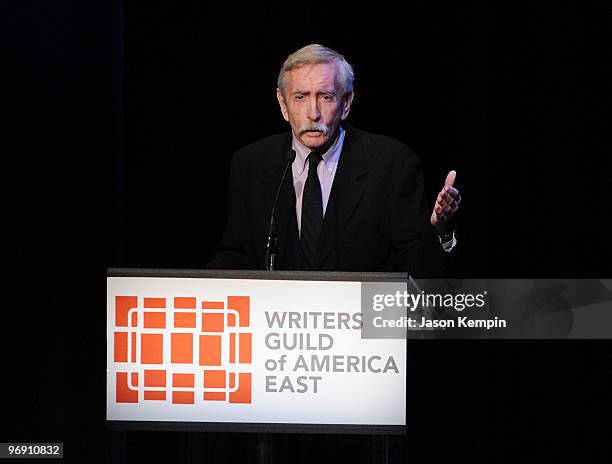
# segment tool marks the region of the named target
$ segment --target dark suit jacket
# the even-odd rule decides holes
[[[325,271],[405,271],[416,277],[440,276],[449,258],[441,246],[429,219],[430,213],[423,195],[423,177],[419,158],[405,145],[391,138],[364,132],[347,124],[344,143],[325,215],[313,269]],[[269,219],[276,191],[280,182],[292,139],[290,132],[269,137],[247,146],[235,153],[231,163],[228,219],[219,250],[206,267],[216,269],[264,269],[264,257]],[[276,214],[276,229],[278,240],[277,270],[306,269],[300,247],[295,208],[295,195],[290,168],[280,191]]]

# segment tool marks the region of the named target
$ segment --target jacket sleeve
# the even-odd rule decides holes
[[[219,249],[213,256],[210,261],[206,266],[207,269],[232,269],[236,270],[245,269],[251,269],[254,267],[249,258],[248,249],[248,227],[246,223],[246,209],[244,192],[246,187],[244,183],[244,178],[240,164],[238,155],[234,154],[231,161],[229,182],[227,222],[222,237]]]

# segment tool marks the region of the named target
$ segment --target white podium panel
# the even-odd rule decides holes
[[[344,426],[406,426],[406,339],[370,340],[361,338],[361,281],[335,280],[273,279],[268,272],[264,278],[209,277],[205,271],[196,277],[110,276],[107,280],[107,421],[243,425],[254,424]]]

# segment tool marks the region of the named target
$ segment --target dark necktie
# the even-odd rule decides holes
[[[300,238],[305,257],[310,267],[312,268],[314,261],[315,254],[323,220],[323,208],[321,188],[317,172],[317,167],[322,159],[321,155],[312,151],[308,157],[309,167],[307,179],[304,187],[302,199],[301,228]]]

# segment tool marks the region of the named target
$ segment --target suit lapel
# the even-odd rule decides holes
[[[365,177],[368,169],[367,153],[358,149],[360,133],[347,124],[345,139],[334,179],[322,227],[313,269],[319,269],[333,247],[342,231],[358,204],[364,192]]]

